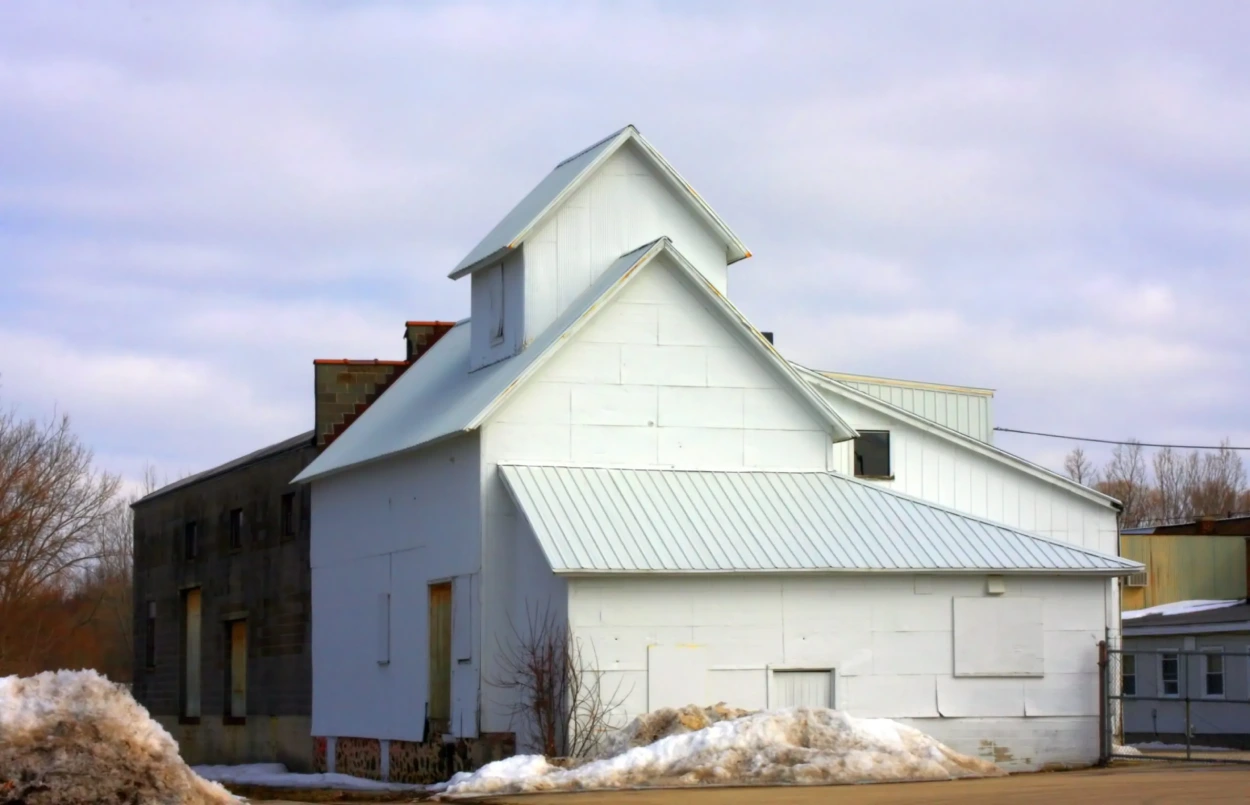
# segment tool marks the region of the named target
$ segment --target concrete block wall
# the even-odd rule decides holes
[[[318,360],[314,362],[315,388],[315,415],[317,447],[324,447],[332,442],[383,392],[407,369],[410,363],[406,361],[344,360]]]
[[[300,769],[311,766],[311,740],[307,728],[312,704],[308,491],[288,483],[316,454],[310,438],[307,444],[171,492],[135,507],[134,692],[139,702],[174,732],[189,762],[234,762],[276,760]],[[202,592],[201,675],[201,717],[196,724],[181,720],[185,666],[182,592],[198,585]],[[246,725],[223,724],[228,637],[225,618],[244,615],[248,622],[248,717]],[[155,665],[147,666],[146,623],[149,601],[156,606]],[[294,535],[281,534],[281,495],[294,493]],[[242,545],[235,550],[229,546],[229,511],[243,509]],[[200,546],[194,559],[187,560],[183,552],[185,525],[196,521]]]

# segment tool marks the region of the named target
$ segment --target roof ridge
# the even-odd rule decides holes
[[[579,157],[616,138],[628,130],[635,134],[640,134],[637,128],[632,124],[628,124],[596,142],[582,149],[576,153],[562,160],[555,165],[553,169],[561,167],[566,164],[573,161]]]

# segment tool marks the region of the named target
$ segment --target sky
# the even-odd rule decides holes
[[[628,123],[635,124],[741,236],[755,256],[731,268],[730,297],[791,358],[815,368],[994,388],[997,426],[1116,439],[1250,445],[1250,54],[1250,5],[1243,2],[638,2],[96,2],[0,3],[0,406],[34,417],[66,410],[101,467],[136,480],[148,464],[166,478],[197,471],[311,428],[313,358],[402,358],[404,320],[466,317],[469,285],[446,278],[452,267],[556,162]],[[1074,443],[999,433],[998,445],[1057,470]]]

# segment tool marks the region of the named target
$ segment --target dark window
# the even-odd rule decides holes
[[[149,601],[147,605],[147,612],[145,634],[145,666],[153,669],[156,665],[156,605],[154,601]]]
[[[1136,678],[1135,655],[1126,654],[1121,657],[1122,694],[1125,696],[1136,696]]]
[[[282,495],[281,501],[280,518],[280,532],[283,537],[294,536],[294,529],[295,525],[294,516],[294,501],[295,497],[294,493],[287,493]]]
[[[1203,655],[1205,683],[1205,695],[1211,697],[1220,697],[1224,695],[1224,684],[1223,655],[1219,653],[1208,653]]]
[[[243,513],[242,509],[235,509],[230,511],[229,516],[229,546],[233,551],[242,547]]]
[[[198,525],[196,521],[190,521],[185,524],[184,533],[184,559],[189,561],[196,558],[198,551]]]
[[[854,473],[857,477],[880,478],[891,478],[890,451],[890,435],[888,431],[860,431],[860,436],[854,440]]]
[[[1177,654],[1163,654],[1160,658],[1160,671],[1162,692],[1162,696],[1179,696],[1179,662]]]

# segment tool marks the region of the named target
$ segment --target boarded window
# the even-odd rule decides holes
[[[281,499],[280,516],[280,533],[282,537],[289,537],[294,536],[294,526],[295,522],[294,517],[294,493],[287,493],[282,495]]]
[[[773,672],[772,680],[773,684],[770,707],[781,708],[828,708],[833,707],[832,671],[828,670],[779,670]]]
[[[228,622],[229,642],[227,669],[227,688],[229,695],[226,715],[234,720],[243,720],[247,714],[248,629],[246,620],[235,620]]]
[[[854,441],[854,473],[856,477],[877,478],[887,478],[892,477],[890,457],[890,435],[888,431],[859,431],[860,435]]]
[[[440,723],[443,730],[449,725],[451,714],[451,643],[452,617],[452,583],[441,583],[429,586],[429,635],[428,639],[429,675],[429,718]]]
[[[183,674],[182,697],[184,718],[200,718],[201,706],[201,590],[196,588],[185,591],[183,595],[184,627]]]
[[[145,627],[145,666],[153,669],[156,665],[156,603],[150,600],[147,604],[147,613]]]
[[[242,547],[243,514],[242,509],[232,509],[229,514],[229,548],[236,551]]]
[[[195,559],[198,553],[198,544],[199,540],[198,529],[198,523],[195,521],[190,521],[184,524],[183,543],[183,556],[186,561],[190,561]]]
[[[954,630],[954,676],[959,677],[1041,677],[1044,670],[1044,632],[1042,618],[1042,600],[1038,598],[982,597],[978,598],[955,598],[953,602]],[[1089,663],[1096,662],[1096,646],[1091,640]]]
[[[458,662],[466,662],[472,659],[472,576],[460,576],[453,581],[453,613],[452,620],[453,634],[452,641],[453,659]]]

